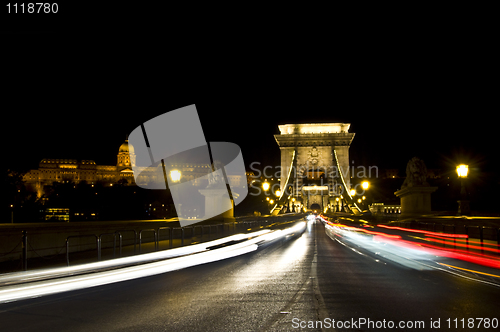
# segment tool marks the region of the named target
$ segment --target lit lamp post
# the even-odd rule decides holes
[[[459,179],[460,177],[461,183],[460,200],[456,201],[458,202],[458,215],[466,215],[470,213],[470,209],[469,200],[467,200],[467,196],[464,183],[464,179],[467,178],[468,170],[468,165],[461,164],[456,167],[457,172]]]
[[[180,182],[181,176],[181,172],[178,170],[171,170],[169,174],[170,178],[171,178],[172,182],[176,183]],[[177,211],[178,217],[182,215],[181,212],[181,206],[183,205],[179,203],[178,205],[178,209]]]
[[[361,186],[363,190],[364,191],[368,190],[368,189],[370,185],[371,184],[367,181],[363,181],[361,184]],[[366,203],[366,196],[362,196],[362,203]]]

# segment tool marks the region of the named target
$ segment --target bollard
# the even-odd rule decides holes
[[[168,227],[159,227],[157,230],[157,240],[158,244],[157,248],[159,251],[160,240],[161,242],[160,237],[160,232],[162,229],[167,230],[169,230],[169,235],[170,233],[170,228]]]
[[[483,255],[484,251],[484,246],[483,239],[484,241],[483,230],[483,226],[481,226],[483,225],[479,226],[480,236],[481,248],[481,252]]]
[[[98,256],[98,261],[102,260],[101,259],[101,241],[99,237],[97,240]]]
[[[27,271],[27,232],[28,231],[24,230],[22,232],[22,265],[23,271]]]
[[[119,232],[115,232],[113,233],[103,233],[99,235],[98,239],[99,241],[99,245],[102,246],[102,236],[105,235],[109,235],[113,236],[113,258],[117,257],[116,256],[116,236],[119,235],[120,237],[120,247],[121,245],[121,235]],[[102,248],[100,246],[99,250],[99,254],[100,253]],[[120,256],[121,254],[121,247],[120,249]]]
[[[80,235],[68,236],[66,239],[66,256],[67,266],[69,266],[69,240],[72,238],[92,237],[94,237],[96,240],[97,256],[99,262],[101,258],[101,256],[100,249],[101,251],[100,239],[97,235],[93,234],[88,234],[86,235]]]
[[[467,235],[466,239],[466,243],[467,251],[469,251],[469,241],[468,230],[468,226],[466,225],[464,225],[465,233]]]
[[[118,232],[117,230],[118,235],[124,232],[133,232],[134,234],[134,239],[133,237],[134,243],[134,256],[136,253],[137,237],[137,231],[133,229],[123,229]],[[121,240],[121,235],[120,238]]]
[[[169,247],[170,249],[173,248],[173,229],[171,228],[169,232]]]
[[[116,231],[115,234],[117,234],[119,237],[119,257],[123,256],[122,255],[122,236],[120,232]],[[113,252],[113,256],[115,254],[114,250]]]
[[[139,232],[139,255],[141,252],[142,236],[142,232],[145,231],[152,231],[154,235],[154,248],[156,252],[158,249],[158,242],[157,231],[154,229],[144,229]]]
[[[454,223],[453,228],[453,234],[456,235],[456,226]],[[456,249],[456,237],[453,238],[454,244],[454,249]]]

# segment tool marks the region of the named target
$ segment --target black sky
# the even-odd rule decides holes
[[[98,164],[115,164],[118,147],[135,127],[160,114],[191,104],[196,104],[207,141],[228,141],[240,144],[247,167],[253,161],[274,165],[279,162],[279,149],[273,137],[278,131],[277,124],[327,122],[349,122],[356,135],[350,150],[355,165],[374,165],[384,168],[403,168],[411,157],[420,156],[430,168],[452,169],[456,163],[465,162],[485,171],[496,171],[498,102],[487,65],[479,63],[457,69],[458,59],[436,54],[402,55],[398,58],[363,54],[343,54],[334,58],[327,49],[315,49],[307,56],[290,53],[287,46],[268,44],[231,44],[195,43],[185,50],[147,33],[120,33],[111,29],[100,33],[91,32],[12,35],[5,42],[7,53],[2,79],[3,138],[5,155],[4,168],[35,169],[42,158],[94,159]]]

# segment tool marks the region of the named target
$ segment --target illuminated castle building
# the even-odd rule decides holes
[[[135,165],[136,157],[133,146],[126,140],[120,147],[118,152],[116,165],[98,165],[92,160],[83,160],[79,162],[75,159],[43,159],[39,164],[39,168],[28,172],[24,176],[23,180],[28,187],[37,192],[38,199],[43,196],[45,186],[58,182],[62,183],[67,182],[77,183],[84,181],[90,184],[101,183],[104,185],[120,184],[125,185],[136,185],[131,165]],[[181,172],[183,179],[188,180],[195,179],[210,172],[210,165],[192,164],[180,164],[178,165],[171,165]],[[156,181],[162,179],[156,179],[158,172],[146,170],[141,172],[137,182],[142,183],[147,183],[151,181]]]

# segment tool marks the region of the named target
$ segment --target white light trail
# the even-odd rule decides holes
[[[305,222],[301,222],[296,225],[283,230],[263,230],[247,234],[238,234],[214,241],[176,249],[95,263],[87,264],[79,266],[26,273],[14,273],[0,278],[0,282],[6,284],[22,277],[25,284],[4,286],[0,290],[0,303],[9,302],[63,292],[99,286],[117,282],[155,275],[237,256],[256,250],[258,247],[257,243],[268,241],[302,231],[305,227]],[[93,270],[108,267],[113,267],[132,263],[144,263],[139,265],[130,266],[107,271],[90,273]],[[41,277],[52,277],[59,276],[64,273],[75,273],[87,272],[87,274],[68,276],[51,280],[33,281]],[[232,241],[238,241],[247,238],[248,240],[216,249],[206,251],[206,248]],[[170,259],[154,262],[145,263],[152,260],[165,259]]]
[[[202,252],[207,250],[207,247],[219,245],[231,241],[238,241],[246,238],[257,237],[270,232],[270,230],[262,230],[246,234],[237,234],[208,242],[166,250],[144,254],[91,263],[59,268],[47,269],[37,271],[19,272],[11,273],[0,276],[0,285],[7,285],[13,283],[32,281],[60,276],[70,276],[76,274],[94,272],[97,270],[112,268],[121,266],[144,263]]]

